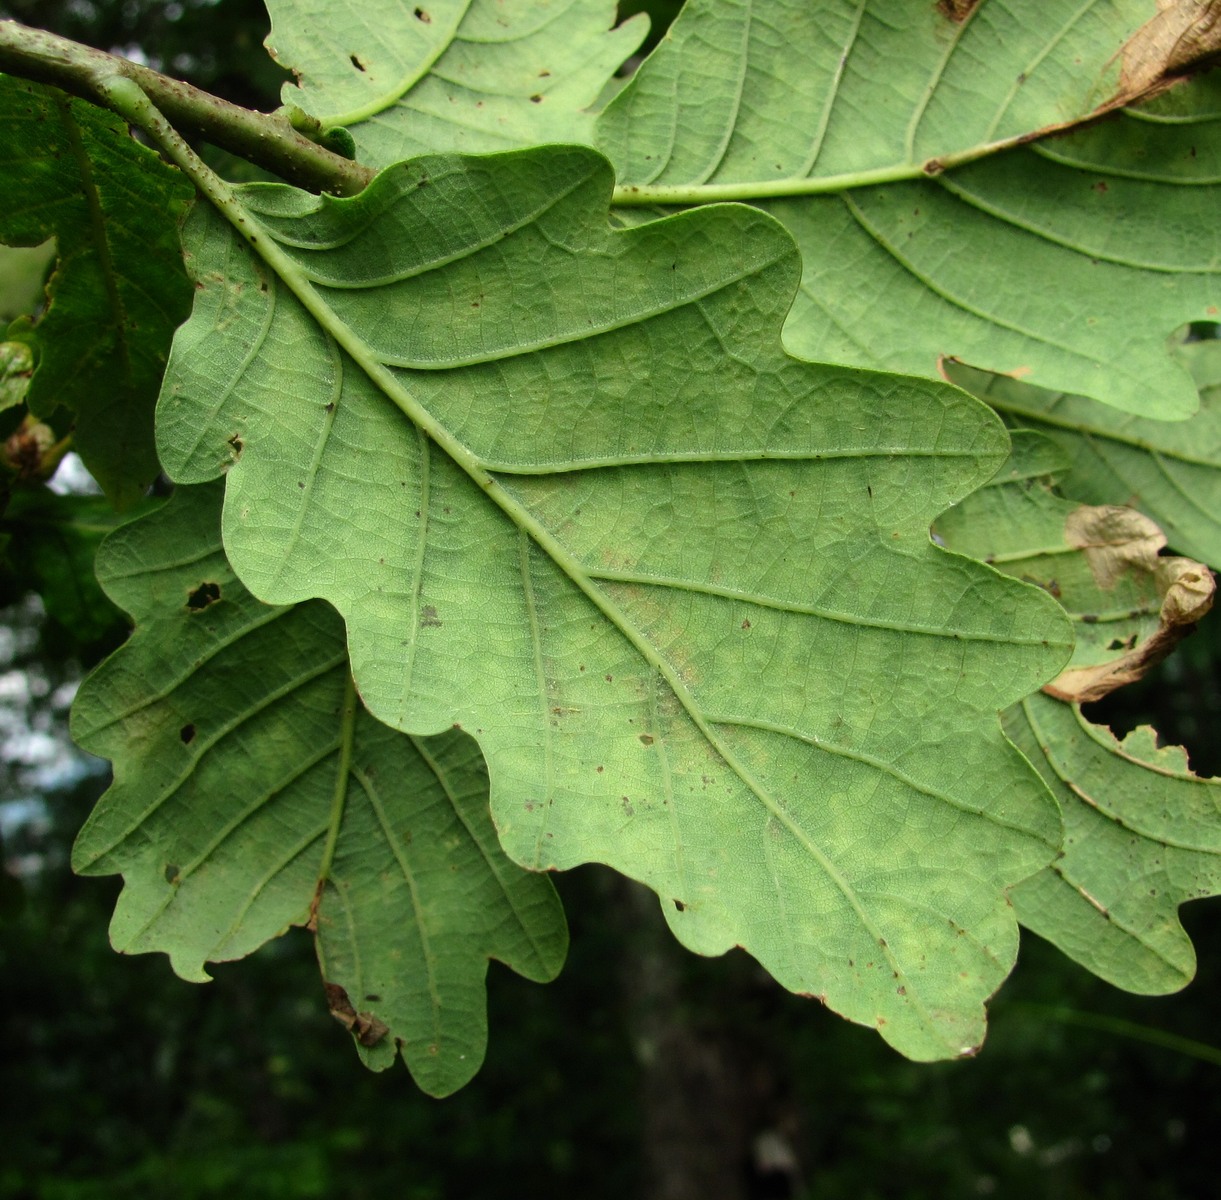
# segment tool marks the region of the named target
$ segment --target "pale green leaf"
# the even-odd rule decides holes
[[[786,223],[803,249],[804,280],[785,332],[789,347],[807,357],[933,375],[943,354],[1151,416],[1185,416],[1197,403],[1189,379],[1166,358],[1165,339],[1175,328],[1221,306],[1221,233],[1214,218],[1221,181],[1221,82],[1207,75],[1184,90],[1192,98],[1121,116],[1110,126],[1022,145],[1157,89],[1156,62],[1136,61],[1155,11],[1152,0],[1051,0],[1032,13],[1002,0],[978,4],[964,20],[950,19],[950,6],[871,0],[691,0],[657,50],[599,118],[597,144],[616,164],[623,202],[688,203],[730,198],[756,200]],[[1156,21],[1189,23],[1198,5],[1182,0]]]
[[[125,881],[110,928],[113,945],[124,952],[164,951],[181,977],[204,981],[206,963],[243,957],[293,924],[312,923],[332,1009],[342,1016],[347,995],[362,1057],[375,1069],[388,1066],[399,1049],[420,1086],[438,1096],[453,1091],[476,1073],[487,1041],[483,978],[491,956],[533,979],[548,980],[559,970],[567,944],[563,916],[547,879],[523,872],[502,855],[488,814],[486,776],[476,743],[455,731],[425,741],[392,731],[362,710],[351,693],[342,623],[322,602],[275,608],[257,602],[234,577],[220,545],[220,488],[181,489],[162,509],[109,537],[99,556],[99,578],[113,597],[138,623],[131,640],[83,684],[73,709],[73,733],[79,745],[114,760],[115,781],[80,834],[72,863],[87,874],[123,873]]]
[[[1068,459],[1068,469],[1059,473],[1059,486],[1068,496],[1092,504],[1130,504],[1151,516],[1161,526],[1173,548],[1211,564],[1221,565],[1221,342],[1207,341],[1180,345],[1174,353],[1190,370],[1200,390],[1200,411],[1185,422],[1162,422],[1126,415],[1084,397],[1045,391],[1002,376],[994,376],[956,363],[946,364],[947,377],[988,402],[1014,424],[1036,430],[1055,440]]]
[[[1185,753],[1177,747],[1158,748],[1155,733],[1145,726],[1118,742],[1107,729],[1090,724],[1076,708],[1036,694],[1004,714],[1005,729],[1036,766],[1059,799],[1065,820],[1064,855],[1010,893],[1022,924],[1056,944],[1066,954],[1109,982],[1133,992],[1157,995],[1183,987],[1194,975],[1196,955],[1176,913],[1182,902],[1221,893],[1221,780],[1201,779],[1190,771]]]
[[[36,246],[22,247],[0,246],[0,322],[9,322],[20,316],[28,316],[41,306],[45,297],[44,288],[48,273],[55,258],[56,250],[54,239]]]
[[[153,409],[173,330],[189,312],[190,287],[182,267],[176,227],[191,191],[184,179],[131,137],[124,122],[92,105],[50,89],[0,76],[0,125],[5,150],[0,158],[0,241],[29,246],[57,238],[58,263],[48,290],[49,307],[31,335],[41,352],[25,398],[34,413],[49,417],[60,404],[75,412],[74,447],[113,502],[125,507],[137,501],[160,472],[153,445]]]
[[[1047,792],[1001,734],[996,714],[1053,675],[1069,651],[1065,619],[1048,597],[930,543],[931,517],[996,471],[1008,440],[987,408],[948,385],[800,362],[784,354],[779,334],[800,270],[790,238],[767,215],[743,206],[716,206],[614,233],[607,224],[611,168],[593,151],[555,147],[476,159],[429,157],[385,171],[361,196],[337,202],[278,186],[243,188],[232,209],[258,256],[211,210],[199,209],[185,235],[200,288],[193,317],[178,335],[158,414],[162,459],[175,479],[203,481],[228,470],[223,529],[230,560],[254,593],[276,604],[324,596],[344,614],[355,677],[366,704],[386,722],[421,735],[459,725],[478,739],[488,762],[497,830],[511,857],[535,869],[602,861],[654,888],[678,937],[707,955],[744,945],[789,989],[818,996],[917,1059],[955,1056],[979,1044],[984,1003],[1012,965],[1017,931],[1003,890],[1050,860],[1060,841]]]
[[[616,6],[609,0],[422,0],[417,5],[395,0],[267,0],[272,23],[269,45],[278,61],[298,74],[298,85],[285,85],[283,103],[302,109],[326,128],[348,127],[362,161],[378,167],[427,151],[489,152],[550,142],[591,142],[593,116],[588,112],[621,64],[639,46],[647,30],[647,18],[638,17],[613,30]]]

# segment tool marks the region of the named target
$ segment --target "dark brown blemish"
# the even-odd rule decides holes
[[[420,628],[427,628],[442,627],[442,622],[438,617],[435,606],[429,605],[424,605],[421,610],[420,623]]]
[[[181,728],[180,733],[181,741],[185,744],[190,744],[194,738],[196,733],[196,728],[194,724],[188,723]]]
[[[214,582],[203,582],[188,595],[187,608],[193,612],[198,612],[221,600],[221,591],[219,585]]]
[[[957,24],[961,24],[967,20],[977,6],[979,0],[938,0],[936,7],[941,14],[949,20]]]
[[[685,911],[686,905],[681,900],[673,899],[673,904],[676,910],[681,913]]]
[[[645,733],[639,734],[639,739],[642,744],[646,746],[650,746],[654,743],[655,739],[652,735]]]
[[[542,102],[543,98],[541,94],[534,94],[529,97],[531,103],[537,104]]]
[[[244,443],[238,434],[234,433],[227,441],[234,451],[235,458],[240,456],[242,452]]]
[[[358,56],[354,54],[350,54],[349,59],[352,66],[359,71],[363,73],[366,72],[366,68],[364,64]]]
[[[168,884],[175,885],[180,882],[180,869],[178,865],[174,864],[167,864],[164,871],[164,876],[165,880]]]
[[[419,7],[414,9],[414,14],[415,18],[423,23],[427,24],[431,23],[431,16],[427,11]]]
[[[370,1047],[378,1043],[389,1031],[387,1025],[369,1012],[357,1012],[351,1002],[345,989],[339,985],[324,981],[324,988],[330,1013],[334,1017],[349,1030],[361,1045]]]

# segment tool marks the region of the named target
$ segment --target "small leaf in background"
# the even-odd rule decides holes
[[[33,351],[27,341],[5,341],[0,344],[0,412],[24,403],[35,363]]]
[[[75,413],[74,447],[112,501],[123,508],[136,502],[160,472],[153,444],[153,409],[173,330],[188,313],[191,289],[182,266],[177,224],[191,192],[184,180],[154,153],[132,139],[122,121],[89,104],[51,89],[0,76],[0,123],[5,149],[0,168],[4,203],[0,211],[0,240],[21,245],[38,245],[54,235],[59,258],[48,289],[49,307],[33,329],[39,359],[25,398],[33,413],[46,419],[61,405]]]
[[[690,0],[659,47],[598,119],[596,144],[614,161],[622,188],[684,187],[680,204],[727,198],[755,200],[785,223],[801,247],[805,272],[784,336],[791,349],[807,358],[934,376],[943,354],[1152,417],[1186,417],[1198,402],[1187,373],[1167,360],[1165,339],[1184,322],[1207,319],[1221,308],[1221,237],[1216,220],[1221,152],[1221,80],[1208,74],[1155,101],[1151,113],[1126,113],[1080,133],[1065,132],[1120,103],[1154,95],[1204,48],[1150,65],[1150,0],[1081,4],[1076,0],[1043,0],[1036,20],[1018,18],[1007,4],[981,3],[957,20],[952,6],[871,0],[851,6],[834,0]],[[1192,27],[1202,12],[1198,0],[1180,0],[1157,19],[1157,29]],[[1160,120],[1165,103],[1176,105],[1172,119]]]
[[[1189,900],[1221,893],[1221,780],[1199,778],[1190,771],[1185,753],[1177,747],[1159,748],[1153,731],[1143,726],[1118,742],[1109,731],[1088,722],[1077,708],[1037,693],[1004,713],[1003,722],[1010,737],[1031,760],[1059,799],[1065,822],[1064,855],[1010,892],[1022,924],[1057,945],[1064,953],[1107,981],[1133,992],[1155,995],[1176,990],[1190,981],[1196,968],[1193,948],[1177,917],[1178,906]]]
[[[498,0],[422,0],[416,5],[393,0],[331,0],[320,13],[316,0],[267,0],[273,26],[267,42],[276,61],[298,74],[298,84],[284,86],[284,104],[301,109],[327,129],[347,127],[361,161],[377,168],[428,151],[490,152],[552,142],[590,143],[594,118],[588,111],[647,33],[647,19],[640,16],[612,29],[617,9],[612,0],[518,0],[509,6]],[[336,31],[333,36],[319,37],[319,22]]]
[[[1015,431],[1010,460],[994,480],[938,519],[935,529],[948,547],[988,562],[1016,577],[1039,585],[1055,597],[1076,621],[1076,644],[1070,664],[1044,691],[1065,701],[1091,702],[1140,677],[1165,658],[1211,609],[1215,587],[1209,568],[1186,558],[1160,556],[1166,538],[1154,522],[1139,512],[1125,507],[1080,505],[1055,495],[1045,471],[1060,457],[1056,445],[1037,433]]]
[[[1167,422],[1145,419],[1122,413],[1084,397],[1051,392],[953,362],[943,363],[945,377],[991,404],[1015,427],[1035,430],[1056,442],[1065,458],[1064,468],[1057,471],[1058,488],[1067,496],[1093,505],[1122,504],[1140,509],[1161,527],[1173,549],[1211,564],[1221,564],[1221,341],[1206,340],[1178,345],[1173,353],[1190,371],[1199,389],[1200,410],[1186,421]]]
[[[602,862],[651,885],[680,940],[705,955],[745,946],[790,990],[815,995],[917,1059],[958,1056],[979,1044],[984,1004],[1013,963],[1016,929],[1003,889],[1048,861],[1059,845],[1056,817],[1042,784],[1003,738],[995,714],[1052,676],[1068,656],[1067,622],[1047,596],[929,542],[930,518],[993,473],[1008,448],[1002,427],[984,406],[945,384],[804,363],[785,355],[779,336],[799,270],[790,238],[772,219],[744,206],[715,206],[616,233],[606,224],[612,172],[594,151],[557,146],[483,158],[429,157],[387,170],[360,196],[339,202],[276,186],[242,189],[237,200],[265,258],[255,257],[211,208],[197,207],[185,232],[199,287],[194,314],[177,336],[157,421],[165,469],[184,483],[226,475],[224,534],[228,557],[249,588],[269,603],[328,598],[345,617],[354,677],[372,712],[416,735],[460,726],[478,739],[488,760],[496,825],[511,858],[536,869]]]
[[[219,545],[220,488],[180,489],[162,509],[111,536],[98,557],[102,584],[137,621],[133,638],[82,684],[73,711],[73,735],[83,747],[113,760],[115,780],[77,839],[73,867],[85,874],[123,873],[125,884],[110,927],[113,945],[124,952],[163,951],[183,978],[205,980],[205,963],[243,957],[296,923],[314,928],[329,1004],[342,991],[362,1015],[352,1025],[362,1058],[377,1070],[390,1065],[399,1049],[423,1090],[440,1096],[457,1089],[478,1070],[486,1042],[484,979],[489,956],[534,980],[549,980],[561,967],[567,940],[562,912],[548,880],[512,865],[499,848],[487,809],[487,777],[475,742],[455,730],[426,741],[395,732],[368,716],[351,693],[341,622],[325,603],[273,608],[256,602],[234,576]]]
[[[45,284],[56,254],[55,241],[51,239],[38,246],[20,247],[0,246],[0,322],[10,322],[19,317],[33,314],[45,300]]]

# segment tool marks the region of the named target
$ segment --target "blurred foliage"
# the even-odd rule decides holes
[[[2,0],[0,17],[7,17],[98,48],[136,58],[161,71],[248,107],[265,109],[277,107],[280,83],[288,77],[261,48],[267,32],[267,15],[261,0]]]

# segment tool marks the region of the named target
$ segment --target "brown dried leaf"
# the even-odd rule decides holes
[[[1129,39],[1121,53],[1120,90],[1111,107],[1151,98],[1182,78],[1213,63],[1221,52],[1221,0],[1158,0],[1158,12]]]
[[[1069,513],[1065,523],[1065,542],[1083,552],[1099,588],[1111,591],[1123,577],[1143,575],[1152,580],[1162,600],[1157,629],[1148,637],[1107,663],[1069,668],[1042,690],[1063,701],[1082,703],[1098,700],[1118,688],[1136,680],[1165,658],[1211,608],[1216,584],[1208,568],[1187,558],[1159,556],[1167,540],[1157,524],[1136,510],[1114,506],[1080,506]]]

